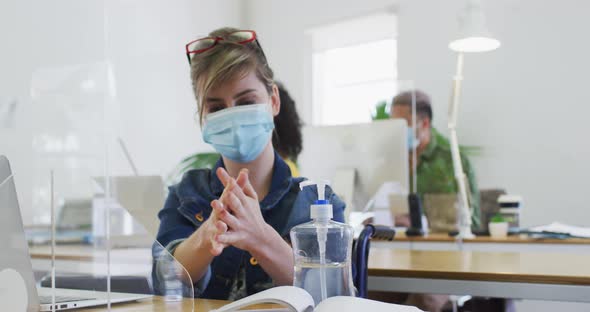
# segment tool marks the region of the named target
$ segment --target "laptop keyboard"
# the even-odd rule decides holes
[[[66,296],[55,296],[55,303],[72,302],[76,301],[93,300],[97,298],[94,298],[80,297]],[[52,304],[52,296],[39,296],[40,303],[43,304]]]

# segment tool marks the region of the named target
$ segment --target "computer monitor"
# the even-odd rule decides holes
[[[401,188],[407,192],[409,188],[409,166],[407,140],[407,122],[402,119],[391,119],[362,124],[327,126],[317,126],[303,127],[303,149],[298,161],[300,167],[301,175],[313,180],[325,179],[330,180],[336,193],[343,198],[347,205],[346,215],[351,211],[358,211],[363,209],[367,203],[386,182],[397,182]]]

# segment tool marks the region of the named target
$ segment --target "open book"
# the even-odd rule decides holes
[[[216,312],[226,312],[237,311],[255,304],[272,303],[285,306],[286,310],[274,310],[275,311],[306,312],[326,312],[330,311],[347,312],[367,311],[376,312],[417,312],[422,311],[414,307],[391,304],[360,298],[343,296],[331,297],[319,303],[317,307],[314,307],[314,301],[311,295],[301,288],[290,286],[281,286],[269,289],[228,304],[219,309],[213,311]],[[268,312],[273,310],[264,310]]]

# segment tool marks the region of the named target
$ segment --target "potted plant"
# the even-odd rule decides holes
[[[489,231],[491,236],[497,238],[504,238],[507,236],[509,223],[504,216],[503,216],[498,212],[491,218],[489,223],[488,225]]]
[[[390,116],[387,107],[387,101],[383,100],[377,103],[376,103],[372,110],[371,115],[372,120],[385,120],[390,118]]]

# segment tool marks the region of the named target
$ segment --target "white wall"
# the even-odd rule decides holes
[[[513,193],[521,194],[525,197],[524,225],[547,223],[556,220],[583,225],[590,225],[586,195],[587,177],[590,172],[590,147],[583,136],[590,131],[590,126],[586,121],[590,113],[590,94],[585,92],[586,74],[590,69],[590,43],[584,39],[590,24],[583,14],[590,9],[590,3],[583,1],[484,0],[489,29],[502,41],[502,48],[491,53],[466,56],[463,99],[459,122],[459,135],[461,144],[482,146],[484,155],[474,158],[480,188],[502,187]],[[260,33],[263,46],[277,77],[284,82],[293,95],[306,122],[311,122],[311,106],[306,96],[311,83],[305,80],[305,30],[311,27],[369,13],[398,3],[399,24],[398,53],[400,79],[414,79],[419,87],[432,95],[434,108],[434,125],[445,133],[446,112],[456,57],[447,47],[448,41],[455,34],[457,13],[464,1],[411,0],[393,1],[294,1],[249,0],[247,10],[246,25]]]
[[[190,153],[209,149],[200,138],[200,130],[194,118],[196,107],[190,84],[188,63],[184,54],[184,43],[215,28],[228,25],[238,26],[242,24],[242,2],[238,0],[207,1],[177,0],[173,2],[153,0],[98,1],[56,0],[48,1],[26,0],[0,1],[0,34],[2,50],[0,60],[0,95],[20,99],[14,127],[0,129],[0,152],[10,158],[16,177],[25,224],[46,219],[47,207],[33,207],[30,194],[34,156],[31,147],[34,124],[45,118],[33,110],[30,96],[31,78],[35,70],[46,67],[56,67],[108,61],[113,65],[120,115],[117,130],[126,142],[141,174],[156,174],[167,175],[180,160]],[[112,151],[113,161],[114,174],[132,174],[116,144]],[[107,9],[106,20],[103,12],[105,3]]]
[[[3,40],[0,61],[0,95],[18,98],[20,102],[14,129],[0,129],[0,151],[11,158],[22,191],[31,183],[28,173],[31,161],[31,126],[39,116],[31,109],[29,92],[31,75],[36,68],[104,61],[106,53],[114,65],[121,116],[120,132],[142,173],[167,174],[181,157],[191,152],[209,148],[200,142],[200,131],[193,118],[195,110],[188,75],[188,68],[182,51],[185,41],[221,25],[243,25],[257,30],[262,38],[262,44],[279,79],[285,82],[298,103],[305,120],[311,121],[311,107],[306,97],[311,84],[305,80],[305,29],[385,9],[399,3],[399,79],[413,79],[434,98],[435,126],[443,130],[455,57],[446,47],[456,28],[455,19],[461,1],[408,0],[336,1],[294,1],[248,0],[202,1],[178,0],[172,4],[162,1],[109,1],[108,47],[105,53],[103,7],[103,1],[52,0],[0,1],[0,36]],[[590,110],[590,96],[585,90],[586,73],[590,70],[590,45],[584,40],[589,24],[583,13],[590,8],[590,3],[579,0],[554,1],[550,2],[497,0],[484,2],[489,27],[503,42],[501,49],[492,53],[466,56],[466,62],[463,104],[460,116],[460,139],[463,144],[483,146],[485,154],[474,159],[481,187],[502,187],[525,196],[524,223],[530,225],[558,220],[590,226],[584,193],[589,166],[590,148],[583,137],[590,129],[585,121]],[[30,195],[20,193],[26,221],[32,220]],[[115,166],[123,174],[131,173],[119,153]]]
[[[246,26],[257,31],[261,39],[261,44],[277,79],[283,82],[296,102],[304,121],[311,125],[312,108],[309,104],[311,97],[311,82],[303,79],[308,69],[305,64],[311,62],[305,56],[306,49],[310,49],[310,39],[305,35],[305,31],[312,28],[347,19],[361,16],[392,7],[397,1],[393,0],[347,1],[330,0],[314,1],[309,0],[297,1],[247,0],[245,8],[246,12],[245,21]]]
[[[582,136],[590,131],[590,124],[586,122],[590,109],[590,96],[585,87],[590,66],[590,43],[583,40],[590,25],[582,12],[590,10],[590,3],[583,1],[496,1],[485,1],[488,26],[502,42],[501,49],[487,54],[467,55],[465,61],[463,104],[460,116],[460,139],[464,144],[481,145],[484,149],[483,157],[474,158],[481,188],[501,186],[511,192],[523,194],[526,202],[523,218],[525,225],[541,224],[556,220],[589,226],[588,200],[585,194],[590,166],[590,146]],[[437,104],[435,122],[438,128],[444,127],[451,75],[454,71],[455,57],[445,46],[447,38],[453,36],[455,28],[449,21],[456,13],[459,6],[456,2],[448,6],[436,1],[413,1],[400,9],[400,72],[416,77],[422,87],[432,94]]]
[[[184,0],[171,2],[158,0],[136,0],[132,1],[113,1],[109,11],[111,17],[109,21],[110,39],[109,58],[113,60],[117,82],[117,93],[123,119],[121,133],[137,163],[138,171],[154,174],[168,174],[175,165],[184,157],[197,151],[212,150],[202,140],[199,126],[196,117],[196,104],[191,86],[189,65],[184,52],[185,44],[189,41],[208,34],[213,29],[228,25],[239,27],[242,23],[242,4],[239,0],[205,1]]]

